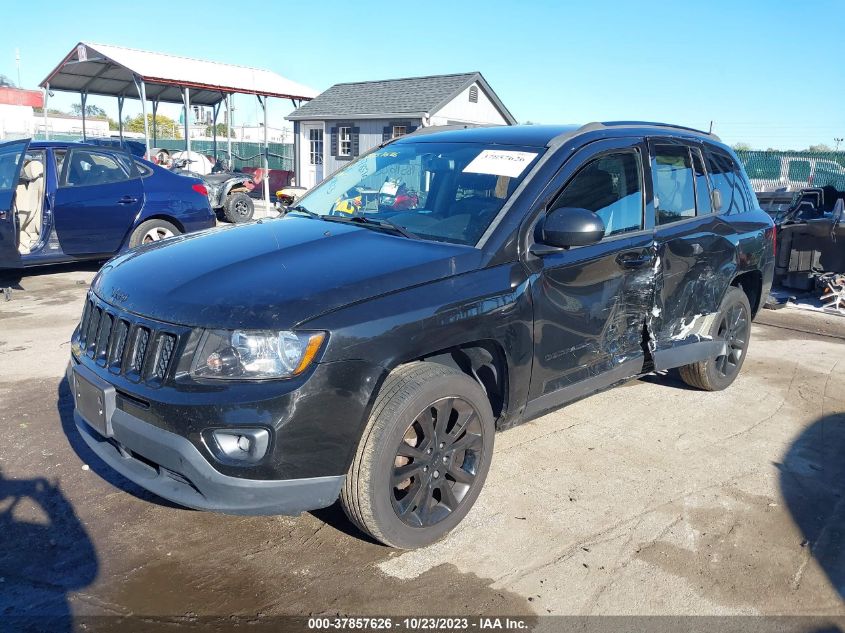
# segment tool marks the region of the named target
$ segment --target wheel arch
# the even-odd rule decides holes
[[[757,270],[751,270],[739,273],[731,281],[731,286],[740,288],[746,295],[749,301],[751,307],[752,319],[755,318],[763,304],[762,298],[763,280],[763,275],[761,271]]]
[[[424,361],[456,368],[477,382],[484,391],[487,396],[497,422],[508,409],[509,377],[507,357],[503,348],[499,342],[487,339],[482,340],[470,341],[428,353],[401,363],[397,367],[413,362]]]
[[[156,219],[168,222],[174,225],[183,235],[186,231],[184,225],[177,219],[169,215],[161,213],[154,213],[147,216],[143,215],[137,218],[137,219],[129,228],[125,236],[121,250],[128,248],[132,235],[137,228],[142,224],[147,221]]]

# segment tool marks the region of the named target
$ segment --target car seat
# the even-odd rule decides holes
[[[45,191],[44,180],[44,164],[39,160],[32,160],[24,165],[21,174],[21,181],[16,190],[16,209],[19,221],[19,252],[27,255],[40,240],[42,226],[42,210]]]

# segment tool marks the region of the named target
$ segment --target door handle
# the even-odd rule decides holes
[[[132,204],[136,202],[137,202],[137,198],[130,196],[125,196],[123,197],[116,202],[119,204]]]
[[[632,269],[641,267],[650,264],[654,261],[654,256],[650,253],[644,253],[640,251],[634,252],[624,252],[617,256],[616,261],[622,268]]]

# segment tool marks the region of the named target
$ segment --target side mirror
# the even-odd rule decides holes
[[[556,248],[566,248],[574,246],[584,246],[599,242],[604,237],[605,227],[603,221],[596,213],[583,208],[565,207],[560,207],[549,212],[539,228],[539,241],[544,245]]]

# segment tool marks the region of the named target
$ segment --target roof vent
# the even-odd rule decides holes
[[[469,102],[476,103],[478,102],[478,88],[476,85],[472,85],[469,90]]]

